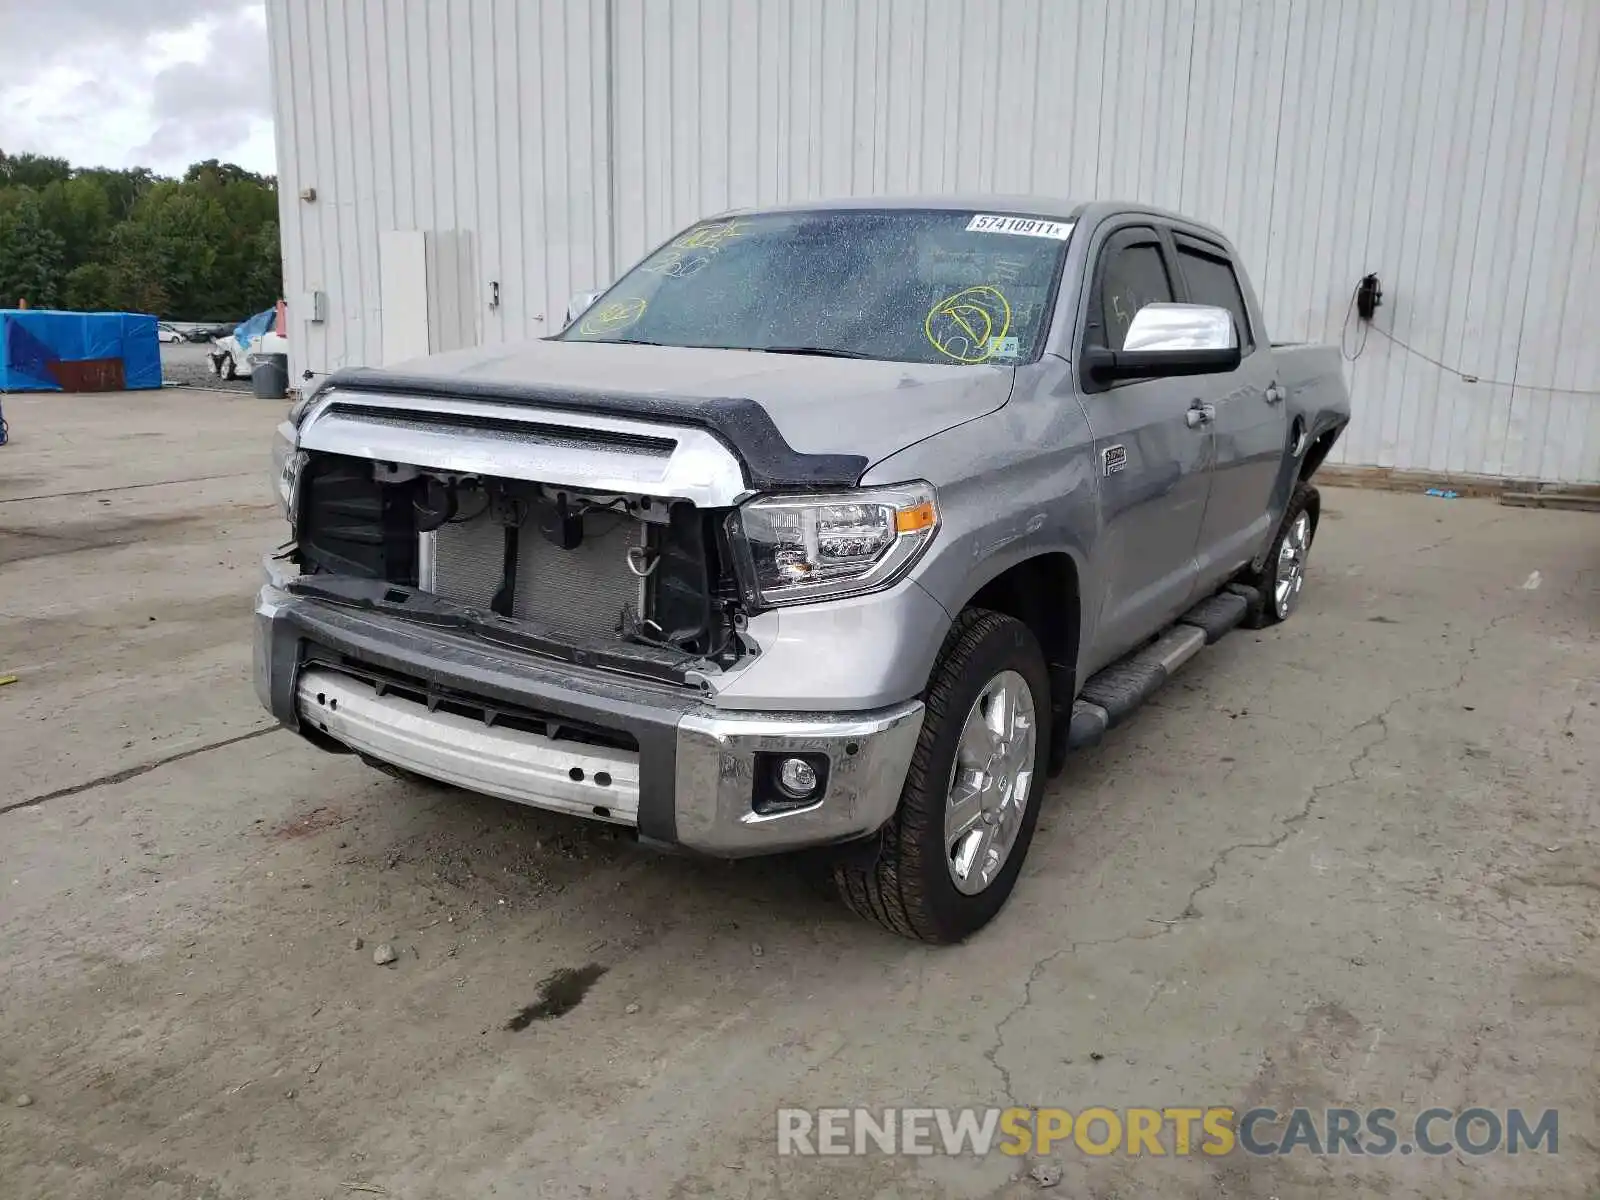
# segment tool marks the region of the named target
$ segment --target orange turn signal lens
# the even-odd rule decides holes
[[[931,528],[936,524],[936,511],[932,501],[925,501],[910,508],[896,510],[895,525],[897,534],[912,533]]]

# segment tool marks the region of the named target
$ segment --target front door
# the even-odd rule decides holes
[[[1189,603],[1196,577],[1196,549],[1206,504],[1211,451],[1210,425],[1190,412],[1194,391],[1192,379],[1138,380],[1107,385],[1080,378],[1086,415],[1095,440],[1103,525],[1097,555],[1103,595],[1086,674],[1110,662],[1181,613]],[[1146,304],[1176,300],[1175,277],[1166,245],[1153,227],[1133,226],[1117,230],[1102,244],[1094,270],[1084,345],[1120,349],[1134,314]]]
[[[1209,494],[1198,542],[1198,585],[1203,589],[1218,584],[1250,560],[1266,542],[1274,514],[1269,511],[1287,441],[1287,407],[1281,383],[1274,376],[1272,359],[1258,321],[1248,309],[1238,271],[1228,251],[1218,244],[1177,231],[1174,236],[1177,263],[1188,302],[1225,308],[1233,314],[1243,358],[1234,372],[1194,378],[1187,383],[1210,417],[1214,457]]]

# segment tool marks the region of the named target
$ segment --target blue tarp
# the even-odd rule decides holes
[[[56,364],[109,359],[121,360],[124,386],[128,389],[161,388],[162,376],[156,318],[150,315],[112,312],[87,313],[40,310],[0,309],[0,391],[63,391]]]
[[[236,326],[233,334],[241,350],[248,353],[250,349],[250,343],[257,337],[269,331],[275,323],[276,309],[269,309],[250,318]]]

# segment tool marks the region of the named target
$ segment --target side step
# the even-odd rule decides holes
[[[1180,667],[1207,645],[1212,644],[1241,623],[1249,612],[1250,598],[1239,591],[1224,590],[1195,605],[1155,641],[1101,670],[1087,681],[1073,707],[1066,740],[1069,748],[1091,745],[1120,723],[1167,682]]]

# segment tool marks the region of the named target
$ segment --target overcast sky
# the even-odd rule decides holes
[[[276,173],[263,0],[0,0],[0,150],[55,155],[81,166],[147,166],[163,174],[178,175],[193,161],[215,158],[264,173]]]

